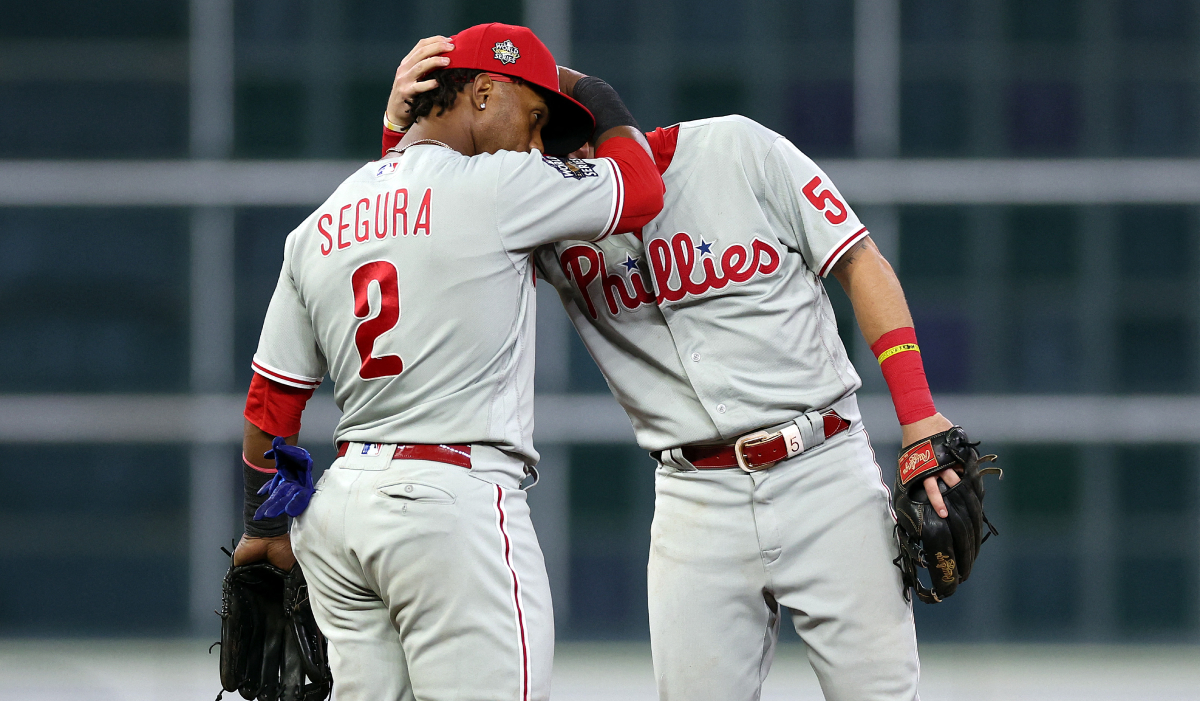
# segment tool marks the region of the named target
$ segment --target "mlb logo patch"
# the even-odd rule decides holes
[[[369,443],[364,443],[360,453],[363,456],[374,457],[380,455],[381,444]]]
[[[391,161],[381,165],[377,170],[374,177],[380,178],[385,177],[394,173],[398,162],[396,161]]]

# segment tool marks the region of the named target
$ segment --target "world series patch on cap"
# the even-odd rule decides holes
[[[566,155],[581,147],[590,138],[595,127],[594,118],[588,109],[559,90],[558,67],[550,51],[530,29],[520,26],[497,23],[472,26],[451,37],[455,48],[446,55],[450,60],[447,70],[457,68],[484,70],[517,78],[540,89],[550,109],[549,119],[542,131],[542,140],[547,154]]]
[[[510,40],[496,43],[493,48],[493,52],[497,60],[504,64],[514,64],[520,57],[519,51]]]

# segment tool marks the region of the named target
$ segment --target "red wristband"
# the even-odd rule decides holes
[[[934,415],[936,411],[925,374],[914,327],[902,327],[883,334],[871,347],[880,364],[881,371],[890,391],[900,425],[906,425]]]

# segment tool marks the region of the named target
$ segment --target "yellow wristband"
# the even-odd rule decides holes
[[[913,343],[906,343],[904,344],[896,345],[882,352],[878,357],[878,361],[881,365],[887,359],[899,353],[909,351],[914,351],[919,352],[919,348],[917,344]]]
[[[383,123],[385,128],[391,131],[399,133],[405,133],[408,128],[397,125],[391,122],[388,118],[386,111],[383,117]]]

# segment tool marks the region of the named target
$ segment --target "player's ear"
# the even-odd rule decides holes
[[[489,75],[485,72],[481,72],[475,78],[469,90],[474,110],[485,110],[488,102],[494,94],[495,90],[495,83]]]

